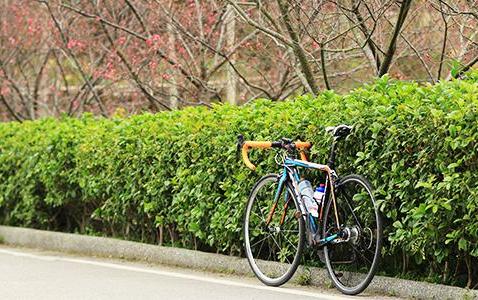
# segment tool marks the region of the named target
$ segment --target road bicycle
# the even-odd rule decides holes
[[[369,285],[375,274],[379,263],[383,237],[382,224],[382,217],[376,202],[371,185],[364,177],[357,175],[348,175],[340,178],[335,171],[336,143],[353,132],[351,126],[341,125],[336,127],[329,127],[325,130],[333,135],[333,139],[327,164],[308,162],[306,151],[312,147],[312,143],[289,140],[284,138],[279,141],[270,142],[262,141],[245,141],[241,134],[238,139],[238,149],[242,151],[242,158],[247,167],[255,171],[255,165],[249,160],[248,151],[253,148],[265,149],[274,148],[281,150],[275,155],[276,163],[282,167],[282,173],[265,175],[253,187],[245,210],[244,225],[245,252],[251,268],[258,279],[268,286],[281,286],[293,276],[299,265],[306,242],[325,264],[334,286],[344,294],[353,295],[361,293]],[[300,176],[303,169],[318,170],[325,175],[325,189],[322,200],[315,199],[318,209],[316,218],[307,210],[304,191],[299,188],[305,179]]]

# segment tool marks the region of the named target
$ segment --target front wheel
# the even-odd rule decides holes
[[[324,236],[329,236],[338,233],[343,236],[324,246],[325,263],[331,279],[336,288],[345,294],[352,295],[361,293],[370,283],[373,278],[378,267],[383,238],[382,223],[382,217],[376,203],[370,183],[363,176],[349,175],[338,180],[335,190],[337,211],[335,210],[332,197],[330,197],[325,209],[323,231]],[[338,216],[340,224],[335,221]]]
[[[283,187],[279,189],[279,175],[271,174],[260,179],[253,188],[246,207],[244,222],[244,234],[246,255],[249,263],[255,275],[266,285],[277,286],[284,284],[292,277],[299,264],[304,243],[304,221],[301,215],[298,202],[290,186],[285,181]]]

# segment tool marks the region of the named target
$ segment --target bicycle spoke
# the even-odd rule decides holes
[[[267,236],[263,238],[257,242],[252,245],[251,244],[251,248],[252,248],[259,243],[264,241],[267,237]]]
[[[272,235],[271,236],[272,238],[278,248],[278,253],[281,253],[282,248],[283,249],[280,245],[280,243],[276,241]],[[286,259],[289,264],[291,263],[289,259],[288,260],[287,256],[283,257]],[[279,262],[281,260],[279,256],[278,259]]]
[[[266,221],[266,219],[262,216],[264,215],[260,215],[255,212],[251,212],[254,214],[260,218],[261,218],[265,225]]]
[[[267,260],[269,260],[267,261],[271,260],[273,251],[273,247],[271,246],[274,246],[270,244],[270,242],[268,243],[269,255]],[[270,241],[270,239],[269,238],[273,237],[269,234],[268,236],[268,241]]]
[[[357,253],[362,257],[369,263],[372,264],[372,262],[362,253],[357,248],[352,245],[352,249],[353,249],[355,253]]]
[[[284,236],[284,237],[291,246],[294,247],[294,248],[297,252],[297,248],[294,244],[294,243],[291,242],[288,238]]]
[[[351,199],[353,202],[353,197],[350,198],[345,196],[348,194],[344,191],[345,195],[344,196],[344,201],[347,206],[350,210],[355,220],[359,226],[360,229],[364,228],[363,227],[354,212],[354,210],[350,204],[351,203],[347,200]]]
[[[267,238],[267,236],[262,242],[260,247],[259,250],[258,254],[259,256],[262,252],[262,249]]]

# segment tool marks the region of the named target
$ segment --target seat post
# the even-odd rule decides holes
[[[328,166],[332,169],[336,168],[335,167],[335,151],[337,139],[337,137],[334,137],[333,140],[330,150],[329,158],[328,162]]]

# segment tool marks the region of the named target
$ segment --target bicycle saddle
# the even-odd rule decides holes
[[[345,137],[350,134],[353,128],[354,127],[342,124],[334,127],[333,126],[327,127],[325,128],[326,132],[331,133],[334,137],[338,138]]]

